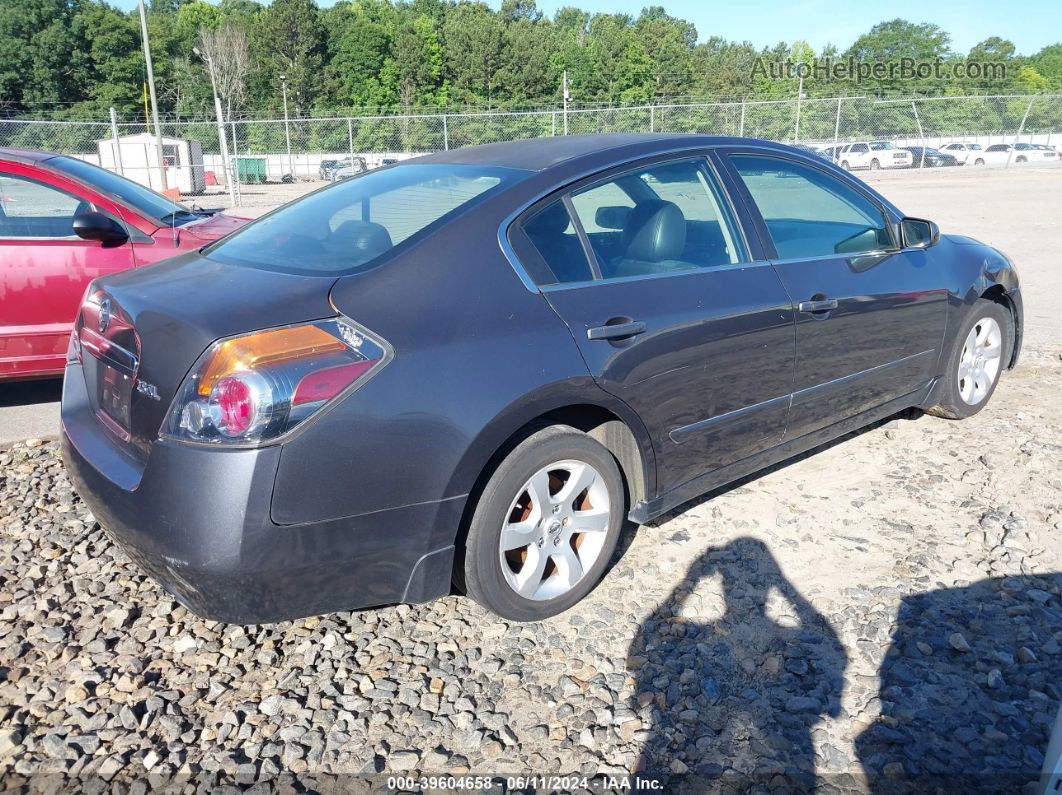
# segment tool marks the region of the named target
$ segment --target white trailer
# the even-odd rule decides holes
[[[158,150],[155,136],[149,133],[138,134],[98,140],[97,144],[101,166],[158,191],[163,189],[158,160]],[[166,176],[166,188],[178,188],[182,194],[199,194],[205,189],[205,178],[202,146],[198,140],[162,136],[162,150]]]

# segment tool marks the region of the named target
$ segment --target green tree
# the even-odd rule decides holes
[[[929,63],[948,60],[951,56],[949,34],[936,25],[929,23],[913,23],[899,18],[874,25],[869,32],[859,37],[844,54],[867,64],[880,62],[899,67],[906,58],[915,63]],[[895,75],[869,79],[859,86],[858,90],[879,93],[934,93],[941,87],[935,79],[927,80],[905,76],[894,70]]]
[[[252,46],[259,65],[257,84],[258,103],[276,108],[280,105],[281,91],[281,74],[286,79],[289,107],[295,115],[305,115],[313,105],[320,88],[325,49],[325,37],[318,8],[314,0],[276,0],[257,16]]]
[[[644,9],[635,24],[636,36],[649,58],[654,95],[659,98],[688,95],[692,81],[693,61],[693,49],[696,43],[697,33],[694,24],[668,15],[662,6],[653,6]]]
[[[454,99],[467,104],[485,104],[489,106],[505,94],[498,82],[498,74],[502,67],[505,30],[503,20],[485,4],[478,2],[462,2],[447,13],[443,27],[444,75],[451,88]]]

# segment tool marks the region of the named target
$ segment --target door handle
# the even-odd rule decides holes
[[[798,304],[798,310],[802,313],[813,313],[827,312],[838,308],[838,302],[836,299],[823,298],[814,300],[803,301]]]
[[[645,332],[647,327],[644,321],[629,321],[620,323],[608,324],[602,326],[592,327],[587,329],[587,338],[590,340],[606,340],[630,337]]]

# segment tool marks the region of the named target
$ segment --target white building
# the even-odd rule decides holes
[[[148,132],[118,137],[117,142],[112,138],[98,140],[97,144],[101,166],[158,191],[163,189],[159,167],[156,137]],[[162,150],[166,176],[166,188],[178,188],[182,194],[197,194],[202,192],[205,186],[205,179],[202,146],[198,140],[162,136]]]

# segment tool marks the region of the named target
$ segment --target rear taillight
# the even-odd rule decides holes
[[[271,442],[288,433],[333,402],[357,388],[389,361],[391,354],[388,344],[345,318],[336,319],[245,334],[217,342],[202,355],[180,389],[161,431],[164,437],[186,441],[235,446],[251,446]]]

